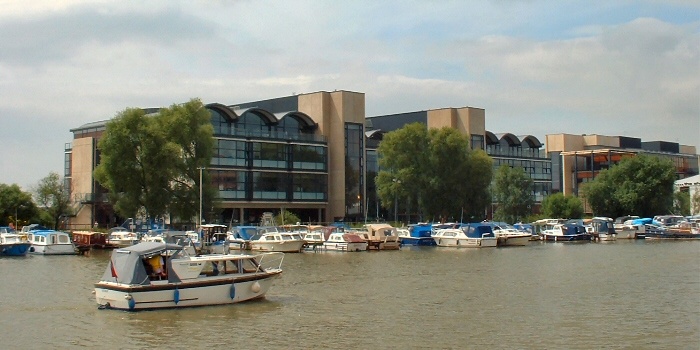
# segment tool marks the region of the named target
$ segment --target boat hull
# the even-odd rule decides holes
[[[323,249],[333,251],[356,252],[363,251],[367,251],[367,242],[326,242],[323,245]]]
[[[583,241],[591,241],[591,234],[565,235],[558,235],[546,234],[542,234],[542,240],[546,241],[555,242],[560,242]]]
[[[110,282],[100,282],[95,285],[95,295],[98,305],[108,308],[131,311],[154,309],[191,307],[199,306],[232,304],[264,297],[271,286],[274,278],[280,276],[282,270],[275,270],[262,274],[235,277],[223,276],[206,277],[184,282],[172,283],[165,281],[156,281],[148,285],[127,285]]]
[[[497,247],[497,240],[495,237],[479,238],[465,238],[443,237],[434,237],[437,246],[444,247],[471,248]]]
[[[681,232],[647,232],[645,235],[645,239],[652,239],[650,240],[659,239],[684,240],[689,240],[700,239],[700,234],[689,233]]]
[[[32,243],[25,242],[27,243],[16,243],[4,245],[0,245],[0,255],[7,256],[26,256]]]
[[[506,236],[502,235],[497,237],[497,246],[522,246],[529,245],[530,241],[531,235],[510,235]]]
[[[75,246],[72,244],[61,244],[45,245],[41,245],[33,244],[29,249],[29,254],[46,255],[73,255],[77,254]]]
[[[436,241],[431,237],[400,237],[400,245],[421,246],[436,246]]]
[[[283,242],[275,241],[266,242],[262,241],[251,241],[251,250],[259,251],[272,252],[287,252],[285,253],[299,252],[301,251],[305,242],[302,240],[298,241],[281,241]]]

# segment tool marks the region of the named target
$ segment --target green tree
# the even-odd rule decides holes
[[[377,191],[384,207],[389,208],[393,205],[395,199],[399,199],[402,207],[407,208],[416,204],[421,213],[432,219],[445,218],[474,220],[476,218],[480,219],[489,200],[488,185],[492,177],[491,160],[484,151],[470,151],[468,137],[451,128],[434,129],[428,130],[424,124],[414,123],[385,135],[378,149],[380,169],[376,179]]]
[[[565,195],[559,192],[560,193],[555,193],[548,196],[542,201],[542,212],[545,217],[550,218],[561,218],[578,219],[583,217],[583,206],[581,201],[578,197],[570,195]]]
[[[200,184],[200,174],[202,178],[204,205],[204,213],[210,212],[216,191],[212,188],[209,172],[199,170],[210,164],[214,146],[213,132],[209,113],[198,99],[193,99],[184,104],[161,109],[156,115],[147,116],[142,109],[129,108],[119,113],[114,119],[107,123],[106,129],[98,144],[101,154],[101,160],[95,171],[95,178],[109,191],[117,212],[126,217],[133,216],[142,209],[150,217],[158,217],[168,213],[174,218],[189,220],[199,212]]]
[[[277,225],[294,224],[298,222],[301,222],[300,218],[295,214],[293,212],[286,210],[282,210],[278,215],[274,216],[274,221]]]
[[[670,160],[650,155],[641,154],[624,159],[609,169],[601,171],[594,180],[582,187],[582,191],[591,207],[598,216],[617,217],[625,215],[636,215],[647,217],[667,213],[673,208],[673,186],[675,179],[675,167]]]
[[[693,195],[692,198],[692,202],[691,204],[692,208],[692,212],[696,215],[700,214],[700,190],[695,190]]]
[[[497,171],[495,177],[493,190],[497,208],[494,217],[497,220],[512,223],[519,221],[531,214],[531,207],[533,203],[533,180],[527,175],[522,167],[517,167],[513,168],[508,165],[501,165]]]
[[[17,229],[37,219],[38,214],[38,210],[32,198],[32,194],[27,192],[22,191],[20,187],[16,184],[9,185],[5,184],[0,184],[0,226],[6,226],[12,223],[18,225]]]
[[[674,194],[674,198],[673,213],[684,216],[689,216],[691,207],[690,204],[690,195],[689,191],[675,191]]]
[[[58,229],[60,225],[62,217],[68,216],[73,214],[73,210],[71,204],[70,194],[64,183],[63,179],[55,172],[51,172],[50,174],[40,180],[37,186],[35,193],[36,200],[41,211],[54,229]]]

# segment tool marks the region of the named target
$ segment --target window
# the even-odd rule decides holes
[[[292,184],[293,188],[293,200],[310,200],[323,201],[327,200],[327,175],[323,174],[293,174],[293,180]]]
[[[214,156],[212,159],[212,165],[233,166],[246,166],[246,144],[244,141],[228,140],[223,140],[219,139],[217,143]]]
[[[253,199],[282,200],[286,200],[287,198],[286,189],[288,174],[284,173],[273,173],[253,172]]]
[[[293,169],[314,170],[327,170],[327,148],[319,146],[299,145],[292,145],[292,165]]]
[[[212,177],[212,184],[218,188],[220,198],[225,199],[245,199],[246,197],[245,187],[246,177],[246,172],[242,171],[222,171],[212,170],[210,173]]]
[[[287,167],[287,158],[286,145],[284,144],[256,142],[252,144],[252,156],[253,166],[257,167],[274,168],[281,168],[283,169]]]

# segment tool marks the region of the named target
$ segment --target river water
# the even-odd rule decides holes
[[[109,251],[95,251],[89,256],[31,256],[20,258],[0,258],[0,326],[3,348],[14,349],[75,348],[130,349],[153,348],[178,349],[198,348],[229,349],[526,349],[700,349],[700,241],[662,241],[624,240],[601,243],[534,243],[527,247],[472,249],[429,247],[405,247],[398,251],[347,253],[333,252],[286,254],[282,279],[277,279],[264,300],[232,305],[132,313],[98,309],[91,292],[107,266]]]

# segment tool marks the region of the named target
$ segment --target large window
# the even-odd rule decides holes
[[[297,145],[293,145],[292,150],[293,169],[318,170],[327,170],[327,148],[319,146]]]
[[[217,146],[212,162],[213,165],[233,166],[246,166],[246,145],[245,141],[225,140],[218,140]]]
[[[213,110],[209,110],[211,117],[211,122],[214,129],[214,135],[229,135],[231,131],[230,126],[231,126],[227,118],[217,111]]]
[[[266,123],[264,118],[254,112],[246,112],[239,118],[233,126],[238,132],[235,134],[242,134],[256,136],[262,136],[269,135],[271,130],[270,126]]]
[[[287,187],[289,174],[285,173],[273,173],[253,172],[253,199],[272,200],[287,200]]]
[[[293,174],[293,200],[310,200],[325,201],[327,196],[327,175],[323,174]]]
[[[292,116],[286,116],[281,119],[276,128],[278,132],[282,132],[286,138],[298,139],[300,133],[301,127],[300,123],[298,119]]]
[[[254,167],[277,168],[283,169],[287,167],[287,158],[286,145],[284,144],[256,142],[252,144],[252,153],[253,165]]]
[[[212,184],[218,188],[220,198],[225,200],[228,199],[246,199],[245,192],[246,172],[242,171],[225,171],[211,170]]]
[[[346,216],[361,216],[363,210],[362,205],[363,201],[362,194],[362,190],[364,183],[364,176],[363,162],[364,148],[363,144],[364,138],[363,124],[345,123],[345,149],[346,153],[345,160],[345,184],[346,190],[345,194]]]

